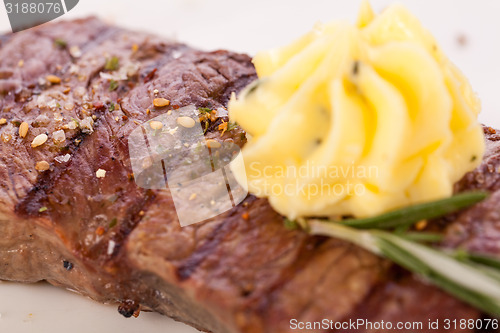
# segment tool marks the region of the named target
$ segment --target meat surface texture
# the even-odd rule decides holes
[[[0,38],[0,117],[8,120],[0,129],[0,279],[29,282],[46,280],[52,284],[77,291],[98,301],[117,303],[122,314],[129,316],[141,309],[157,311],[206,332],[223,333],[279,333],[292,331],[290,323],[329,320],[334,322],[364,319],[374,322],[423,322],[422,332],[428,332],[427,321],[432,320],[481,318],[481,313],[403,270],[353,245],[334,239],[310,236],[300,231],[284,229],[282,217],[273,211],[266,200],[249,196],[235,208],[208,221],[181,228],[169,190],[148,190],[137,187],[131,169],[127,138],[132,131],[148,120],[171,111],[174,118],[177,108],[192,104],[213,109],[225,107],[230,97],[256,78],[249,56],[225,51],[203,52],[173,41],[108,25],[94,17],[72,21],[49,24]],[[500,196],[500,136],[485,128],[488,150],[483,164],[457,184],[457,191],[486,188],[494,193],[487,201],[463,212],[437,221],[446,231],[445,246],[460,246],[495,255],[499,254],[500,212],[496,205]],[[220,113],[215,120],[208,122],[206,137],[222,141],[231,140],[242,147],[246,137],[238,127],[221,135],[218,127],[228,116]],[[170,106],[157,109],[152,103],[155,96],[170,100]],[[38,147],[32,148],[34,137],[46,133],[48,141]],[[21,122],[30,124],[25,138],[18,135]],[[109,60],[119,58],[119,70],[109,71]],[[125,78],[111,79],[102,73],[113,75],[125,69]],[[66,133],[64,142],[53,140],[60,129]],[[39,171],[41,160],[51,165],[47,171]],[[104,178],[95,177],[98,169],[107,170]],[[377,332],[367,326],[357,332]],[[308,330],[325,333],[330,329]],[[200,189],[199,195],[211,195]]]

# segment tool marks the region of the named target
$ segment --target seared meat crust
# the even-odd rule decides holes
[[[374,321],[423,321],[425,330],[428,320],[480,318],[479,312],[395,266],[357,247],[340,240],[309,236],[299,231],[285,230],[281,217],[272,210],[266,200],[250,196],[234,209],[205,222],[181,228],[169,190],[145,190],[136,185],[130,164],[127,137],[138,125],[169,111],[175,116],[177,108],[192,104],[213,109],[225,107],[232,92],[237,93],[257,77],[248,56],[225,51],[202,52],[176,42],[107,25],[94,18],[45,25],[11,35],[2,36],[0,41],[0,117],[8,121],[0,128],[0,279],[30,282],[46,280],[52,284],[75,290],[98,301],[120,303],[120,313],[129,316],[139,308],[157,311],[204,331],[217,333],[290,332],[290,319],[301,321],[320,321],[325,318],[335,321],[363,318]],[[445,246],[461,246],[498,255],[498,213],[500,150],[498,136],[487,129],[488,153],[483,164],[457,184],[457,192],[474,188],[491,190],[495,194],[483,204],[437,222],[446,228]],[[245,143],[244,133],[238,128],[223,134],[217,128],[228,115],[220,114],[216,120],[208,124],[207,138],[233,141],[241,146]],[[106,75],[106,61],[118,56],[120,68],[128,68],[127,78],[112,83]],[[155,88],[160,96],[171,101],[168,107],[154,108]],[[50,139],[40,147],[32,148],[31,141],[45,132]],[[21,138],[18,133],[21,121],[31,125],[27,137]],[[65,130],[65,142],[54,142],[54,131]],[[35,167],[40,160],[48,162],[51,169],[41,172]],[[61,83],[48,83],[47,75],[59,76]],[[107,170],[105,178],[96,178],[97,169]]]

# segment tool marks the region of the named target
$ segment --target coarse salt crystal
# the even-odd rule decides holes
[[[54,113],[54,120],[58,122],[60,122],[64,120],[63,116],[59,113],[55,112],[57,113]]]
[[[65,141],[66,140],[66,136],[64,131],[62,130],[58,130],[53,133],[53,140],[57,143],[61,143]]]
[[[69,73],[72,74],[78,74],[78,73],[80,69],[80,67],[78,65],[74,64],[72,64],[69,69]]]
[[[65,155],[61,156],[58,156],[54,158],[56,162],[61,163],[65,163],[69,161],[71,157],[70,153]]]
[[[89,134],[93,132],[93,127],[92,127],[94,123],[93,119],[91,117],[87,117],[80,121],[80,128],[81,128],[83,133]]]
[[[52,100],[48,102],[47,105],[49,108],[53,109],[57,108],[58,103],[57,102],[56,100]]]
[[[74,92],[75,96],[81,98],[86,94],[86,89],[84,87],[80,86],[76,88],[75,87]]]
[[[104,178],[106,175],[106,170],[102,169],[98,169],[96,172],[96,177],[99,178]]]
[[[110,240],[108,244],[107,253],[108,255],[112,255],[114,251],[116,245],[115,241],[111,240]]]
[[[82,53],[79,47],[75,45],[75,46],[70,47],[69,51],[72,57],[77,58],[81,57]]]
[[[73,130],[77,128],[78,126],[78,124],[76,120],[74,120],[70,121],[68,124],[67,123],[68,129]]]

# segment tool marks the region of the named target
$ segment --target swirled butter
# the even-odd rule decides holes
[[[477,119],[481,105],[467,80],[442,52],[433,37],[409,11],[399,4],[392,5],[376,16],[366,1],[362,7],[356,25],[340,22],[316,25],[314,29],[289,45],[257,54],[253,60],[259,79],[244,90],[237,99],[233,96],[229,105],[230,118],[238,123],[248,134],[248,142],[242,152],[244,165],[233,164],[234,175],[255,195],[268,198],[274,209],[290,218],[309,216],[372,216],[400,207],[450,196],[455,182],[480,163],[484,150],[483,130]]]

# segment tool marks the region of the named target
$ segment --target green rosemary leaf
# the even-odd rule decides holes
[[[212,108],[205,107],[201,107],[199,108],[198,109],[198,110],[201,114],[206,113],[210,113],[212,110]]]
[[[345,226],[339,223],[325,222],[317,220],[309,220],[310,234],[329,236],[352,242],[376,254],[391,260],[397,264],[421,276],[437,286],[458,298],[494,316],[500,316],[500,270],[476,263],[463,262],[444,252],[410,241],[399,235],[380,230],[360,230]]]
[[[409,252],[402,248],[397,246],[383,238],[378,238],[377,243],[383,256],[384,256],[392,261],[413,272],[427,277],[430,275],[430,270],[427,265],[416,258]]]
[[[110,58],[106,59],[106,63],[105,64],[104,69],[110,71],[114,71],[118,69],[119,67],[119,59],[117,56],[113,56]]]
[[[287,218],[285,218],[284,221],[284,225],[286,229],[291,230],[295,230],[300,228],[298,227],[300,227],[296,221],[291,220]]]
[[[493,268],[500,269],[500,259],[485,255],[472,253],[467,253],[467,257],[470,261],[484,265]]]
[[[229,122],[228,125],[227,130],[228,132],[238,127],[239,125],[235,122]]]
[[[113,91],[117,89],[119,85],[117,81],[113,80],[111,80],[110,83],[109,87],[109,91]]]
[[[396,263],[412,271],[420,274],[439,287],[444,290],[468,303],[493,315],[500,315],[500,281],[474,266],[461,262],[441,251],[436,250],[426,246],[409,241],[395,235],[381,231],[372,231],[377,240],[377,243],[383,255],[387,257]]]
[[[459,284],[452,281],[443,276],[437,275],[431,278],[429,281],[441,289],[449,293],[467,303],[478,308],[491,315],[496,316],[500,315],[500,305],[499,300],[491,297],[486,293],[477,292],[472,289],[464,288]]]
[[[443,239],[443,235],[438,233],[420,232],[408,232],[399,234],[402,237],[409,240],[417,242],[438,242],[442,240]]]
[[[56,38],[54,41],[54,45],[59,48],[62,49],[66,48],[67,47],[67,43],[64,39],[60,38]]]
[[[449,253],[452,256],[459,261],[467,263],[474,266],[478,269],[481,270],[487,274],[500,281],[500,262],[497,258],[493,258],[493,257],[475,253],[469,253],[463,249],[459,249]]]
[[[358,219],[348,219],[341,222],[348,226],[365,229],[389,229],[398,227],[409,226],[421,220],[436,218],[459,210],[468,207],[481,201],[487,198],[488,194],[484,192],[470,192],[460,194],[444,199],[406,207],[380,215],[373,217]]]
[[[500,283],[500,270],[483,265],[470,261],[466,262],[471,266],[489,276],[495,279]]]
[[[307,220],[309,234],[334,237],[342,239],[353,243],[373,253],[380,255],[382,254],[376,243],[376,241],[372,234],[368,231],[362,231],[349,227],[344,226],[340,223],[325,222],[320,220]]]

